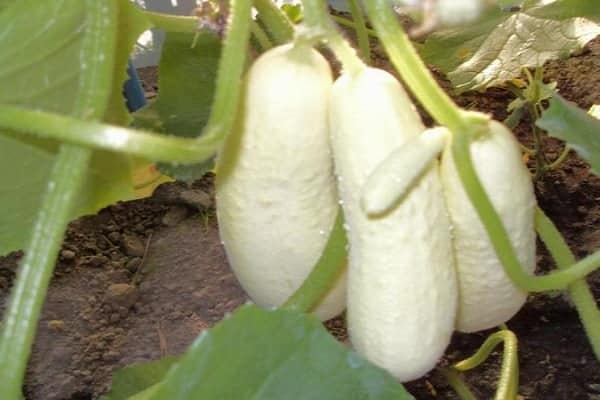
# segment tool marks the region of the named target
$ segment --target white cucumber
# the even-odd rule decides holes
[[[230,265],[242,286],[257,305],[267,308],[280,306],[304,281],[321,255],[335,220],[338,204],[329,142],[328,109],[332,78],[328,63],[318,52],[306,46],[283,45],[269,50],[256,60],[248,73],[243,108],[243,117],[237,129],[227,140],[220,154],[217,165],[217,210],[220,232]],[[339,280],[315,311],[316,315],[324,320],[338,315],[345,307],[345,274]]]
[[[457,331],[472,332],[494,327],[510,319],[526,301],[526,293],[516,287],[505,273],[485,230],[465,192],[457,173],[448,142],[444,152],[441,165],[441,174],[449,213],[453,229],[453,237],[459,285],[459,303],[457,323]],[[535,266],[535,243],[534,212],[536,203],[530,174],[522,161],[520,149],[518,143],[510,131],[499,122],[491,121],[489,133],[472,142],[470,151],[477,174],[494,207],[497,211],[507,231],[518,258],[528,273],[533,273]]]
[[[351,341],[357,352],[375,364],[387,370],[402,382],[418,378],[433,368],[446,349],[454,329],[457,295],[449,228],[436,160],[417,180],[399,205],[384,215],[375,217],[367,215],[360,206],[361,190],[371,172],[395,150],[421,133],[424,128],[415,109],[398,81],[385,71],[368,68],[353,76],[343,75],[335,82],[332,94],[330,121],[335,166],[346,221],[349,244],[348,297],[347,321]]]

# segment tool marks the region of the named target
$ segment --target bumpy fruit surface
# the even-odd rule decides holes
[[[485,230],[465,192],[457,173],[448,142],[444,152],[441,167],[442,180],[449,213],[453,229],[453,237],[459,284],[459,303],[457,323],[457,331],[472,332],[494,327],[510,319],[526,301],[526,293],[516,287],[505,273]],[[519,260],[526,270],[531,273],[535,270],[535,240],[534,213],[536,203],[530,174],[522,161],[520,148],[512,133],[503,125],[495,121],[490,121],[490,133],[472,142],[470,151],[477,174],[485,190],[502,221]]]
[[[360,207],[361,189],[370,173],[392,152],[408,140],[420,134],[424,128],[415,109],[398,81],[388,73],[381,70],[367,68],[354,76],[343,75],[336,81],[332,92],[331,117],[332,146],[349,239],[348,302],[347,321],[351,341],[357,352],[375,364],[387,370],[401,381],[416,379],[433,368],[445,350],[454,329],[457,295],[450,236],[450,230],[445,208],[437,161],[420,177],[400,204],[386,214],[371,218]]]
[[[285,45],[268,50],[254,63],[249,72],[243,107],[243,117],[236,132],[228,138],[219,156],[217,167],[217,210],[220,233],[231,266],[242,286],[257,305],[267,308],[279,306],[301,285],[319,258],[325,246],[336,216],[338,205],[328,135],[328,108],[332,79],[329,65],[319,53],[309,47]],[[341,313],[345,307],[345,276],[342,276],[314,313],[322,319],[329,319]]]

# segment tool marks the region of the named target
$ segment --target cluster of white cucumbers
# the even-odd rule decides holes
[[[217,166],[217,209],[220,231],[229,262],[242,286],[257,305],[267,308],[279,307],[300,287],[324,250],[341,203],[349,245],[347,269],[313,313],[324,321],[347,311],[347,323],[351,344],[359,354],[392,374],[401,382],[417,379],[435,367],[449,343],[454,330],[472,332],[494,327],[510,319],[526,301],[526,293],[515,286],[505,273],[486,232],[464,190],[450,152],[448,130],[441,127],[426,129],[401,84],[389,72],[365,66],[358,71],[344,72],[334,83],[327,59],[307,44],[280,45],[260,55],[247,74],[241,118],[219,154]],[[470,149],[479,179],[500,216],[522,265],[532,274],[535,265],[534,194],[529,173],[522,162],[520,147],[510,131],[499,122],[489,121],[489,132],[475,139]]]

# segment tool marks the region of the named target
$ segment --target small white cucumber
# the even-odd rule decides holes
[[[453,237],[459,285],[459,303],[457,323],[457,331],[472,332],[494,327],[510,319],[524,304],[527,294],[515,286],[506,274],[489,239],[488,235],[465,192],[457,173],[448,141],[441,163],[441,173],[447,205],[453,229]],[[527,272],[532,273],[535,267],[535,241],[534,214],[536,202],[530,175],[522,160],[520,148],[512,133],[500,122],[490,121],[490,131],[471,143],[470,151],[477,174],[494,207],[502,220],[518,258]]]
[[[217,211],[220,233],[230,265],[242,286],[257,305],[267,308],[279,307],[303,283],[322,253],[336,217],[338,205],[329,141],[328,118],[329,101],[332,79],[329,64],[319,53],[307,46],[283,45],[267,51],[257,59],[249,70],[243,106],[243,117],[236,130],[227,140],[218,158],[216,183]],[[345,309],[345,273],[313,313],[325,321],[339,314]]]
[[[414,107],[399,82],[387,72],[372,68],[366,68],[355,75],[342,75],[333,85],[330,120],[335,168],[346,221],[349,244],[348,297],[347,319],[350,339],[357,352],[375,364],[385,369],[401,381],[409,381],[420,377],[432,369],[443,354],[454,330],[457,296],[449,227],[436,159],[417,180],[399,205],[381,216],[369,216],[361,209],[360,200],[363,186],[374,169],[395,150],[421,133],[424,128]]]

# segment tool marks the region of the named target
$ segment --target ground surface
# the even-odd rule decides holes
[[[208,176],[189,187],[179,184],[165,184],[152,198],[114,205],[93,216],[83,218],[70,225],[49,292],[28,373],[25,391],[29,400],[71,400],[95,399],[108,388],[113,371],[134,361],[151,360],[166,354],[180,354],[198,334],[244,302],[246,298],[228,267],[218,235],[212,200],[212,177]],[[600,400],[600,365],[594,357],[575,312],[561,294],[532,295],[527,304],[508,324],[520,340],[520,393],[523,399]],[[539,204],[555,222],[579,258],[600,248],[600,178],[590,175],[588,166],[572,154],[561,168],[546,175],[536,186]],[[547,68],[549,79],[557,80],[561,94],[585,108],[600,101],[600,41],[596,40],[582,54],[565,61],[551,63]],[[484,93],[468,94],[456,99],[460,104],[492,113],[496,119],[503,119],[510,94],[499,88]],[[487,363],[466,375],[466,379],[481,399],[491,398],[499,369],[498,351]],[[406,386],[419,399],[453,399],[458,398],[435,372]],[[472,354],[489,332],[456,335],[443,363],[459,360]],[[5,306],[7,289],[11,286],[19,254],[0,259],[0,310]],[[140,72],[149,97],[157,92],[155,70],[144,70]],[[344,321],[340,318],[327,324],[337,338],[345,339]],[[541,245],[538,258],[540,271],[551,269],[551,262]],[[531,141],[526,122],[516,132],[522,142],[527,144]],[[600,298],[600,274],[589,276],[596,298]],[[560,143],[548,139],[547,152],[558,155]]]

